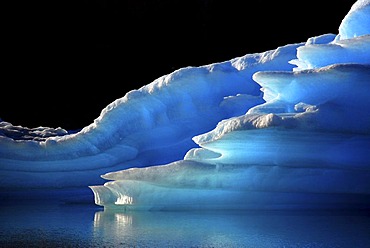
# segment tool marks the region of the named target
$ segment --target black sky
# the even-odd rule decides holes
[[[254,1],[182,0],[122,0],[108,1],[100,0],[77,1],[48,1],[44,2],[26,1],[11,1],[1,8],[7,13],[2,33],[3,47],[3,66],[0,109],[0,118],[13,124],[29,127],[45,126],[69,129],[79,129],[93,122],[103,108],[116,99],[124,96],[129,90],[136,89],[151,82],[157,78],[185,66],[199,66],[215,62],[220,62],[250,53],[263,52],[283,45],[305,41],[310,37],[328,33],[337,33],[341,21],[355,1],[339,0],[332,7],[325,1]]]

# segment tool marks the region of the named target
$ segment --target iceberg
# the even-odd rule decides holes
[[[308,38],[306,42],[285,45],[269,51],[246,55],[226,61],[202,66],[181,68],[119,98],[102,110],[100,116],[91,124],[77,132],[45,127],[31,128],[15,126],[5,121],[0,121],[0,200],[43,200],[63,202],[89,201],[108,209],[139,210],[182,210],[209,209],[213,210],[274,209],[361,209],[370,208],[370,0],[357,0],[339,25],[338,34],[326,34]]]

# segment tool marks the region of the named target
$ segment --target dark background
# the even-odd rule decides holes
[[[216,62],[220,62],[251,53],[262,52],[288,44],[302,42],[313,36],[329,33],[337,34],[340,23],[355,1],[330,1],[331,5],[325,1],[247,1],[187,0],[182,1],[170,0],[151,0],[77,1],[49,1],[45,2],[25,1],[10,1],[1,5],[5,13],[2,32],[2,72],[0,112],[0,118],[13,124],[29,127],[45,126],[69,129],[79,129],[91,123],[100,115],[100,111],[115,99],[122,97],[130,90],[139,88],[164,75],[186,66],[200,66]]]

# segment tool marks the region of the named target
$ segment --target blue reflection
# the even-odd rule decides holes
[[[367,212],[321,211],[228,211],[190,211],[186,212],[142,211],[136,211],[130,212],[107,210],[91,205],[30,205],[26,206],[10,205],[0,207],[0,247],[261,247],[370,247],[370,216]]]

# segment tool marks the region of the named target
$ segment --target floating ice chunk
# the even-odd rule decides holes
[[[45,201],[51,199],[66,201],[94,195],[96,204],[109,208],[162,210],[185,209],[294,209],[312,208],[317,209],[370,208],[370,110],[370,81],[369,1],[359,0],[353,6],[341,23],[338,35],[328,34],[310,38],[305,42],[283,46],[263,53],[249,54],[223,62],[197,67],[185,67],[163,76],[141,88],[130,92],[108,105],[94,122],[77,132],[69,132],[61,128],[54,129],[45,127],[32,128],[16,127],[6,122],[0,122],[0,200],[36,199]]]

